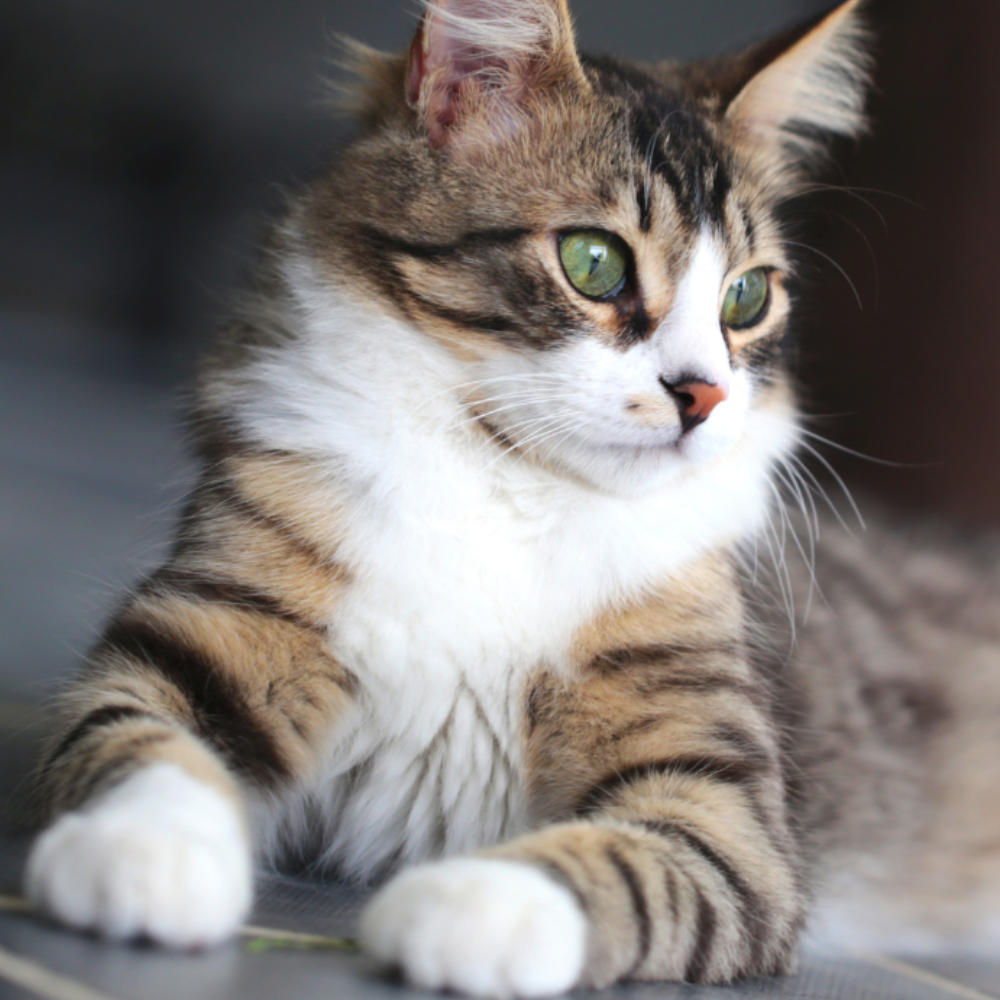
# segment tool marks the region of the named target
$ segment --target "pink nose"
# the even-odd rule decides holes
[[[662,383],[675,402],[678,408],[684,433],[687,433],[706,421],[715,408],[728,398],[728,391],[720,386],[698,379],[669,383],[663,378]]]

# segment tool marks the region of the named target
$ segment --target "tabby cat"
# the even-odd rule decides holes
[[[118,939],[146,938],[177,949],[207,946],[233,935],[250,908],[254,864],[290,865],[367,884],[392,877],[362,916],[362,944],[420,986],[489,997],[542,996],[629,979],[716,982],[791,970],[811,899],[826,894],[816,932],[842,942],[878,923],[907,941],[991,941],[990,909],[998,895],[997,796],[983,763],[998,749],[998,712],[987,679],[1000,650],[1000,599],[987,565],[962,569],[935,549],[825,533],[816,560],[823,590],[793,647],[762,570],[779,481],[801,439],[785,350],[791,310],[787,204],[807,185],[831,138],[861,132],[868,60],[857,0],[739,55],[697,64],[636,64],[578,53],[565,0],[430,0],[409,53],[394,57],[356,46],[358,136],[276,225],[249,295],[204,368],[195,416],[204,468],[169,559],[126,600],[62,704],[62,729],[45,756],[39,787],[50,818],[27,865],[29,898],[59,921]],[[777,581],[801,611],[813,584],[804,570],[783,570]]]

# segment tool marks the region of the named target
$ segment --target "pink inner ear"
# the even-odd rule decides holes
[[[499,56],[487,54],[450,30],[446,20],[437,18],[431,10],[421,26],[411,47],[406,96],[413,107],[420,106],[422,97],[432,143],[438,147],[446,141],[448,131],[457,119],[460,93],[469,94],[475,88],[489,89],[491,72],[508,68],[507,62]],[[423,93],[426,86],[431,88],[430,93]]]
[[[422,22],[410,47],[409,56],[409,64],[407,80],[407,99],[411,106],[417,107],[419,102],[421,89],[427,73],[427,58],[424,48],[424,38],[425,24]]]

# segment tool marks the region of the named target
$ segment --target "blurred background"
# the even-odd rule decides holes
[[[325,107],[321,76],[334,74],[332,34],[340,31],[387,50],[405,46],[416,22],[410,0],[0,0],[0,697],[40,701],[72,670],[121,590],[158,559],[191,476],[179,422],[196,357],[221,321],[269,212],[279,206],[282,191],[308,178],[350,130]],[[968,519],[1000,523],[1000,324],[996,322],[1000,284],[1000,72],[993,52],[1000,37],[1000,5],[986,0],[871,0],[880,38],[874,139],[845,150],[831,181],[850,190],[820,193],[802,205],[810,302],[801,324],[800,368],[817,432],[896,465],[878,465],[827,452],[841,472],[898,501]],[[643,58],[704,56],[752,40],[828,6],[808,0],[575,0],[582,46]]]

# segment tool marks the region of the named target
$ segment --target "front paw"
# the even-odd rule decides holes
[[[234,935],[251,907],[252,873],[249,847],[240,816],[233,804],[219,793],[171,765],[156,765],[134,774],[91,807],[61,816],[35,843],[28,862],[25,891],[35,907],[62,923],[118,940],[145,938],[169,947],[191,950],[212,945]]]
[[[360,937],[364,948],[385,964],[400,968],[412,984],[431,991],[449,989],[480,997],[497,998],[554,996],[573,988],[579,982],[584,966],[588,925],[573,895],[532,866],[504,860],[461,858],[424,866],[402,873],[375,897],[362,916]]]

